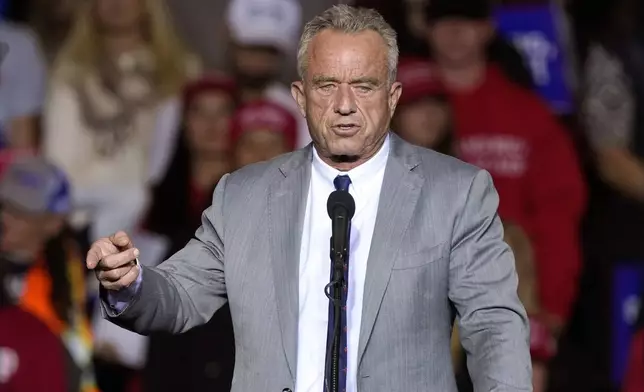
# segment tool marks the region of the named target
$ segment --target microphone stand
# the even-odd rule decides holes
[[[350,242],[350,223],[355,211],[355,203],[351,195],[346,191],[337,190],[331,193],[327,202],[327,209],[332,222],[332,235],[330,241],[330,256],[332,263],[332,274],[330,282],[325,288],[325,293],[331,302],[330,311],[333,317],[334,323],[327,337],[327,345],[325,387],[325,392],[340,392],[340,359],[342,347],[342,309],[343,305],[342,300],[343,289],[346,284],[345,279],[344,267],[349,255],[348,249]]]
[[[328,348],[327,357],[326,386],[325,390],[328,392],[339,392],[340,365],[341,335],[342,299],[342,289],[344,285],[344,262],[347,252],[346,248],[339,251],[335,250],[333,244],[333,238],[331,238],[331,258],[333,262],[333,278],[327,287],[327,296],[333,304],[334,325],[332,339],[332,343]],[[333,290],[329,294],[329,289]]]

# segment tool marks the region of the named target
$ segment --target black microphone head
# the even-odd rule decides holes
[[[355,212],[355,202],[353,198],[348,191],[336,190],[330,194],[327,203],[327,207],[328,213],[331,219],[333,219],[336,208],[343,208],[346,212],[348,219],[352,218]]]

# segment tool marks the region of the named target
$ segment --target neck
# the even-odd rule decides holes
[[[104,39],[104,43],[105,49],[109,56],[113,57],[128,52],[138,49],[143,46],[144,40],[139,31],[134,29],[130,31],[108,34]]]
[[[204,154],[196,157],[191,161],[192,173],[192,177],[195,184],[201,189],[205,189],[213,187],[218,180],[227,172],[230,170],[229,160],[226,156],[221,154],[209,155]]]
[[[485,78],[486,67],[486,63],[484,60],[480,60],[462,67],[453,67],[442,64],[439,63],[440,72],[445,83],[449,89],[457,92],[470,91],[480,86],[483,82]]]

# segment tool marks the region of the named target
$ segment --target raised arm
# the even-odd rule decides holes
[[[181,333],[209,321],[213,314],[226,303],[226,288],[224,274],[223,206],[227,175],[221,179],[215,191],[212,205],[202,214],[202,224],[195,236],[185,247],[156,268],[142,267],[140,279],[131,300],[121,311],[114,311],[106,299],[108,285],[102,285],[102,304],[106,317],[116,324],[137,333],[146,334],[153,331],[165,331],[173,333]]]

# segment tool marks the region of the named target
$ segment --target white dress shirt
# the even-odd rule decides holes
[[[325,286],[329,283],[331,266],[330,253],[331,221],[327,212],[327,198],[335,189],[333,181],[337,175],[348,175],[352,181],[349,190],[355,201],[356,211],[351,223],[351,230],[349,264],[349,279],[347,305],[347,340],[348,344],[347,363],[347,392],[356,392],[357,357],[367,263],[378,207],[380,193],[389,152],[389,136],[380,151],[367,162],[348,172],[341,172],[324,163],[314,149],[311,174],[311,179],[304,222],[299,267],[299,313],[297,371],[295,392],[324,392],[324,381],[329,305],[329,301],[324,292]]]

